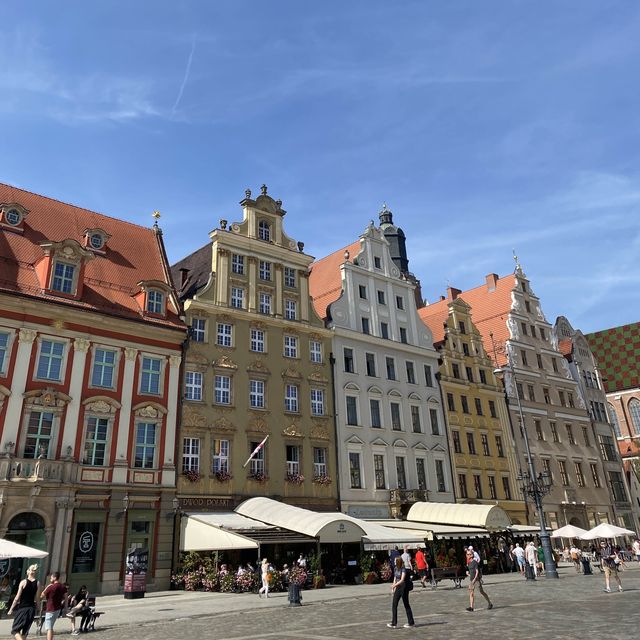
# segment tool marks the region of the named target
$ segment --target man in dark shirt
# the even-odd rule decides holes
[[[473,550],[468,549],[466,553],[467,571],[470,582],[468,587],[469,591],[470,606],[466,610],[472,612],[474,611],[475,589],[477,586],[480,593],[487,601],[488,605],[488,609],[492,609],[493,605],[489,597],[482,587],[482,577],[478,562],[474,558]]]
[[[605,586],[604,591],[608,593],[611,591],[610,586],[610,578],[613,576],[617,583],[619,592],[623,591],[618,568],[619,558],[614,549],[605,541],[601,541],[600,546],[600,555],[605,577]]]
[[[65,597],[67,592],[67,587],[59,582],[59,572],[53,572],[50,577],[50,583],[43,591],[41,595],[41,599],[46,599],[46,608],[45,619],[43,627],[47,633],[47,640],[53,640],[54,633],[53,628],[56,620],[59,616],[64,604]]]

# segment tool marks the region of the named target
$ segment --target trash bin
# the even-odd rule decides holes
[[[591,569],[590,559],[582,556],[581,560],[583,572],[584,575],[593,575],[592,568]]]
[[[535,580],[535,574],[534,567],[527,562],[525,565],[525,576],[527,580]]]
[[[148,567],[148,550],[144,549],[134,548],[129,551],[126,556],[124,583],[124,595],[125,599],[136,599],[144,597],[146,590],[146,578]]]
[[[290,582],[288,586],[288,596],[289,606],[301,606],[301,599],[302,601],[301,591],[302,587],[300,585]]]

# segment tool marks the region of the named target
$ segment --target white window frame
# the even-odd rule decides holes
[[[289,298],[285,298],[285,319],[290,320],[297,320],[297,301]]]
[[[232,266],[232,273],[240,275],[245,275],[245,262],[244,260],[245,256],[241,254],[237,254],[233,253],[231,262]]]
[[[25,408],[24,421],[24,435],[22,439],[23,443],[23,457],[25,458],[37,460],[40,455],[39,451],[43,441],[47,441],[47,450],[45,458],[49,458],[56,448],[56,437],[59,432],[60,417],[57,412],[48,410],[45,407],[32,406]],[[29,430],[31,419],[31,415],[35,413],[40,414],[38,425],[38,432],[32,435],[37,443],[34,446],[33,457],[29,457],[26,452],[27,442],[30,436]],[[41,427],[45,415],[51,416],[51,424],[50,433],[48,437],[41,435]]]
[[[297,336],[285,335],[284,338],[284,357],[293,358],[298,358],[298,340]]]
[[[251,408],[256,409],[265,409],[265,384],[264,380],[250,379],[249,382],[249,403]]]
[[[192,317],[190,326],[191,328],[190,334],[193,342],[202,343],[206,342],[207,337],[206,335],[207,325],[207,321],[205,318],[197,317]],[[202,326],[196,326],[193,324],[197,322],[198,324],[202,323]]]
[[[267,261],[259,260],[259,279],[266,281],[272,281],[272,273],[271,262]]]
[[[323,363],[323,350],[321,341],[314,340],[310,340],[309,344],[310,354],[310,361],[314,363]]]
[[[69,340],[46,335],[43,335],[38,338],[38,351],[36,359],[36,364],[34,370],[34,380],[41,380],[62,383],[64,382],[69,348]],[[63,344],[63,353],[61,358],[60,371],[60,376],[58,379],[38,376],[38,371],[42,354],[42,348],[44,342]]]
[[[203,373],[198,371],[188,370],[185,372],[184,391],[185,389],[184,398],[185,400],[198,402],[203,400]]]
[[[136,421],[134,427],[133,460],[133,467],[136,469],[157,469],[158,444],[159,424],[152,421],[148,422],[142,421]],[[140,427],[144,425],[147,427],[153,427],[154,431],[154,441],[152,445],[145,442],[146,443],[138,444],[138,435]],[[142,448],[144,454],[150,447],[153,451],[153,461],[151,466],[147,466],[146,461],[146,456],[143,457],[141,465],[137,465],[137,458],[138,448]]]
[[[378,451],[374,450],[372,453],[372,458],[374,482],[374,490],[378,491],[387,490],[389,485],[388,484],[387,472],[386,455],[384,451]],[[376,466],[377,458],[381,459],[382,469],[380,469]],[[378,479],[379,481],[379,471],[382,471],[382,486],[379,486]]]
[[[271,226],[268,221],[264,220],[260,220],[258,223],[258,237],[259,239],[267,242],[271,241]]]
[[[214,374],[214,404],[225,405],[231,405],[232,401],[232,380],[231,376],[220,374]]]
[[[266,442],[250,461],[250,473],[253,475],[262,474],[266,475],[266,448],[268,445]],[[250,448],[249,453],[251,454],[260,443],[258,440],[258,442],[249,442]]]
[[[287,383],[285,386],[285,397],[284,399],[285,411],[295,413],[299,413],[299,387],[294,384]]]
[[[231,308],[244,309],[244,297],[245,290],[241,287],[233,287],[232,285],[231,289],[230,304]]]
[[[224,347],[233,347],[233,325],[229,323],[216,322],[216,345]]]
[[[229,473],[230,447],[230,441],[227,439],[214,438],[211,442],[212,452],[212,463],[211,467],[213,473]]]
[[[109,466],[109,453],[111,437],[111,433],[112,419],[103,415],[97,415],[89,414],[85,416],[83,436],[82,455],[82,464],[87,466],[98,467],[104,467]],[[88,436],[89,424],[91,420],[96,420],[96,429],[99,421],[107,424],[104,441],[93,437],[91,441]],[[97,444],[104,444],[103,463],[100,465],[93,462],[95,459],[95,449]],[[89,461],[85,456],[88,444],[93,443],[93,452],[92,461]]]
[[[164,373],[166,361],[165,357],[158,356],[154,354],[144,354],[140,354],[139,366],[140,366],[138,387],[140,395],[149,395],[161,397],[163,395],[164,379]],[[158,391],[156,392],[143,389],[144,372],[148,372],[158,376]],[[159,371],[152,371],[154,370],[144,368],[145,360],[147,360],[160,363]]]
[[[51,269],[51,280],[50,289],[52,291],[66,295],[75,295],[77,288],[77,282],[79,267],[77,264],[55,259]],[[63,270],[63,275],[56,275],[56,269],[59,265]],[[56,278],[60,280],[61,287],[55,287]],[[69,284],[69,289],[67,292],[64,288],[65,284]],[[70,277],[67,272],[68,269],[72,269]]]
[[[313,447],[313,462],[314,476],[315,478],[327,476],[328,474],[328,466],[327,462],[328,456],[328,452],[326,447]]]
[[[315,388],[311,388],[310,392],[311,410],[311,415],[316,416],[321,416],[325,415],[325,394],[324,389]]]
[[[92,356],[90,374],[88,386],[91,388],[104,389],[117,389],[118,376],[120,353],[120,349],[106,345],[94,344],[92,347]],[[106,365],[111,368],[111,385],[95,384],[94,377],[96,366],[103,366],[103,374],[104,372],[104,363],[100,363],[97,361],[98,351],[113,353],[114,355],[114,362]]]
[[[0,337],[6,336],[6,340],[4,345],[0,345],[0,376],[4,377],[7,374],[9,362],[11,357],[13,340],[15,333],[13,330],[2,328],[0,331]]]
[[[298,445],[285,444],[286,470],[287,476],[295,476],[300,475],[301,461],[301,447]]]
[[[264,292],[259,292],[259,313],[263,315],[271,315],[272,311],[272,295]]]
[[[161,291],[157,289],[149,289],[146,293],[146,312],[158,315],[165,315],[165,294]]]
[[[296,288],[296,269],[289,267],[284,267],[284,286],[291,288]]]
[[[262,329],[251,327],[250,330],[250,351],[258,353],[266,353],[266,332]]]
[[[191,471],[200,473],[200,464],[201,442],[200,438],[188,437],[184,437],[182,443],[182,474]]]
[[[365,479],[363,474],[362,461],[362,451],[360,450],[349,449],[347,452],[347,468],[349,471],[349,488],[352,490],[361,490],[366,488]],[[358,455],[358,472],[359,486],[353,486],[352,477],[351,455]]]

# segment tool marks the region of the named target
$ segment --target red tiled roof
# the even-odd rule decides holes
[[[573,342],[571,338],[565,338],[560,340],[559,339],[558,348],[561,354],[566,357],[571,356],[573,351]]]
[[[487,284],[459,293],[458,297],[464,300],[471,308],[471,315],[474,324],[482,336],[485,350],[490,358],[497,359],[497,365],[506,365],[506,356],[504,346],[510,336],[507,324],[507,319],[511,310],[512,302],[511,293],[515,286],[515,277],[513,273],[496,280],[495,288],[490,291]],[[445,299],[419,309],[420,317],[433,333],[434,344],[442,341],[444,337],[443,323],[448,316],[448,305],[452,300]],[[493,333],[493,341],[490,337]]]
[[[315,310],[320,318],[326,319],[328,306],[340,297],[342,290],[342,282],[340,266],[345,263],[345,251],[349,252],[348,261],[352,262],[360,251],[360,240],[359,240],[313,263],[310,268],[309,285],[310,293]]]
[[[0,183],[0,203],[13,203],[21,205],[28,211],[22,234],[0,227],[0,292],[27,296],[131,319],[142,319],[153,324],[184,326],[170,303],[166,318],[144,317],[133,296],[141,291],[137,284],[141,281],[159,281],[171,286],[161,236],[152,229],[133,224]],[[40,243],[59,242],[69,238],[84,245],[83,238],[86,229],[99,228],[110,234],[104,255],[97,253],[95,258],[86,262],[84,284],[81,301],[44,293],[33,266],[44,256]]]

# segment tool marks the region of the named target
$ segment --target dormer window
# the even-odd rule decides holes
[[[111,237],[107,232],[102,229],[96,228],[94,229],[86,229],[84,232],[84,244],[87,248],[97,252],[104,253],[108,239]]]
[[[0,226],[21,232],[23,231],[23,224],[29,212],[20,205],[16,203],[7,203],[5,204],[0,204]]]
[[[104,239],[102,235],[95,233],[90,236],[89,241],[92,248],[97,249],[101,249],[104,245]]]
[[[271,227],[267,221],[261,220],[258,225],[258,235],[259,239],[266,241],[271,241]]]
[[[157,290],[149,290],[147,294],[147,303],[146,308],[147,312],[159,315],[164,315],[164,294]]]
[[[21,222],[22,218],[22,214],[16,209],[9,209],[4,216],[5,220],[9,225],[13,226],[17,226]]]
[[[53,271],[51,290],[66,294],[73,295],[75,291],[75,278],[77,269],[76,265],[67,263],[60,261],[55,261]]]

